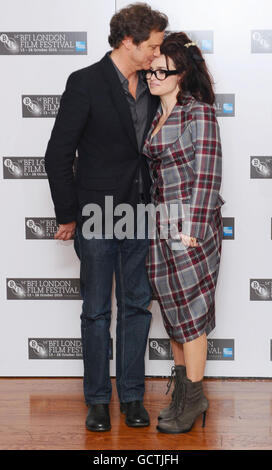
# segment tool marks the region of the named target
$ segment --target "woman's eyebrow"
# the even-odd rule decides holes
[[[154,68],[150,67],[150,70],[154,71],[155,70],[166,70],[168,69],[164,66],[159,66],[159,67],[152,69]]]

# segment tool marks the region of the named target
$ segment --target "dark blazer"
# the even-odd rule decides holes
[[[142,170],[145,199],[149,203],[150,177],[145,157],[139,152],[130,109],[119,78],[110,58],[106,54],[100,61],[92,65],[72,73],[68,78],[66,88],[62,96],[58,113],[47,148],[45,158],[45,166],[48,177],[57,220],[61,224],[69,223],[77,219],[82,207],[87,203],[97,203],[104,211],[104,196],[109,195],[113,196],[113,207],[121,203],[129,203],[135,208],[138,201],[139,168]],[[149,101],[146,134],[150,126],[159,103],[157,98],[149,94]],[[73,171],[76,150],[78,151],[77,168]]]

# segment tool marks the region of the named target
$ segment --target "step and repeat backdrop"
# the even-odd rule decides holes
[[[15,0],[2,6],[0,41],[1,86],[0,195],[1,200],[0,323],[0,376],[82,376],[83,372],[80,326],[81,300],[79,290],[79,262],[73,248],[73,241],[62,242],[54,240],[57,226],[44,165],[44,155],[68,76],[71,72],[96,62],[110,49],[108,44],[109,22],[114,12],[130,2],[121,0],[79,0],[75,3],[70,0]],[[204,0],[155,0],[145,2],[168,14],[170,31],[185,31],[201,47],[215,82],[217,116],[220,126],[224,157],[222,195],[226,202],[222,209],[224,221],[224,236],[220,272],[216,297],[217,326],[208,339],[208,354],[205,375],[213,377],[271,377],[272,365],[272,162],[271,130],[272,118],[271,80],[272,74],[272,8],[270,0],[230,0],[226,1]],[[164,376],[169,374],[173,361],[170,344],[163,326],[157,301],[152,302],[153,317],[146,353],[146,376]],[[116,305],[113,288],[111,375],[115,376],[115,343]]]

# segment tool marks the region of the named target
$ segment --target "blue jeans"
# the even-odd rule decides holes
[[[112,390],[109,367],[110,359],[110,333],[112,285],[114,272],[116,281],[117,316],[116,339],[116,384],[120,402],[126,402],[143,399],[144,391],[145,367],[144,359],[151,318],[151,313],[147,308],[150,304],[152,295],[145,265],[145,261],[149,246],[149,239],[85,239],[82,234],[81,229],[77,226],[74,243],[75,250],[80,260],[80,288],[83,301],[81,319],[81,327],[84,369],[84,397],[87,405],[110,402]]]

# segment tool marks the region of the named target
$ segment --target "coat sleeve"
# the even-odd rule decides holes
[[[61,98],[59,110],[56,119],[47,148],[45,156],[45,167],[48,177],[50,188],[55,210],[57,222],[63,224],[71,222],[76,220],[77,212],[77,198],[74,177],[73,167],[77,146],[82,132],[85,126],[89,111],[89,99],[78,73],[74,72],[69,77],[67,81],[66,88]]]
[[[219,200],[219,192],[221,184],[222,172],[222,157],[219,127],[217,121],[214,108],[208,105],[201,105],[193,112],[193,118],[191,123],[192,139],[195,154],[194,165],[194,172],[195,176],[190,201],[190,231],[189,235],[198,239],[203,240],[214,209],[222,205],[222,200]]]

